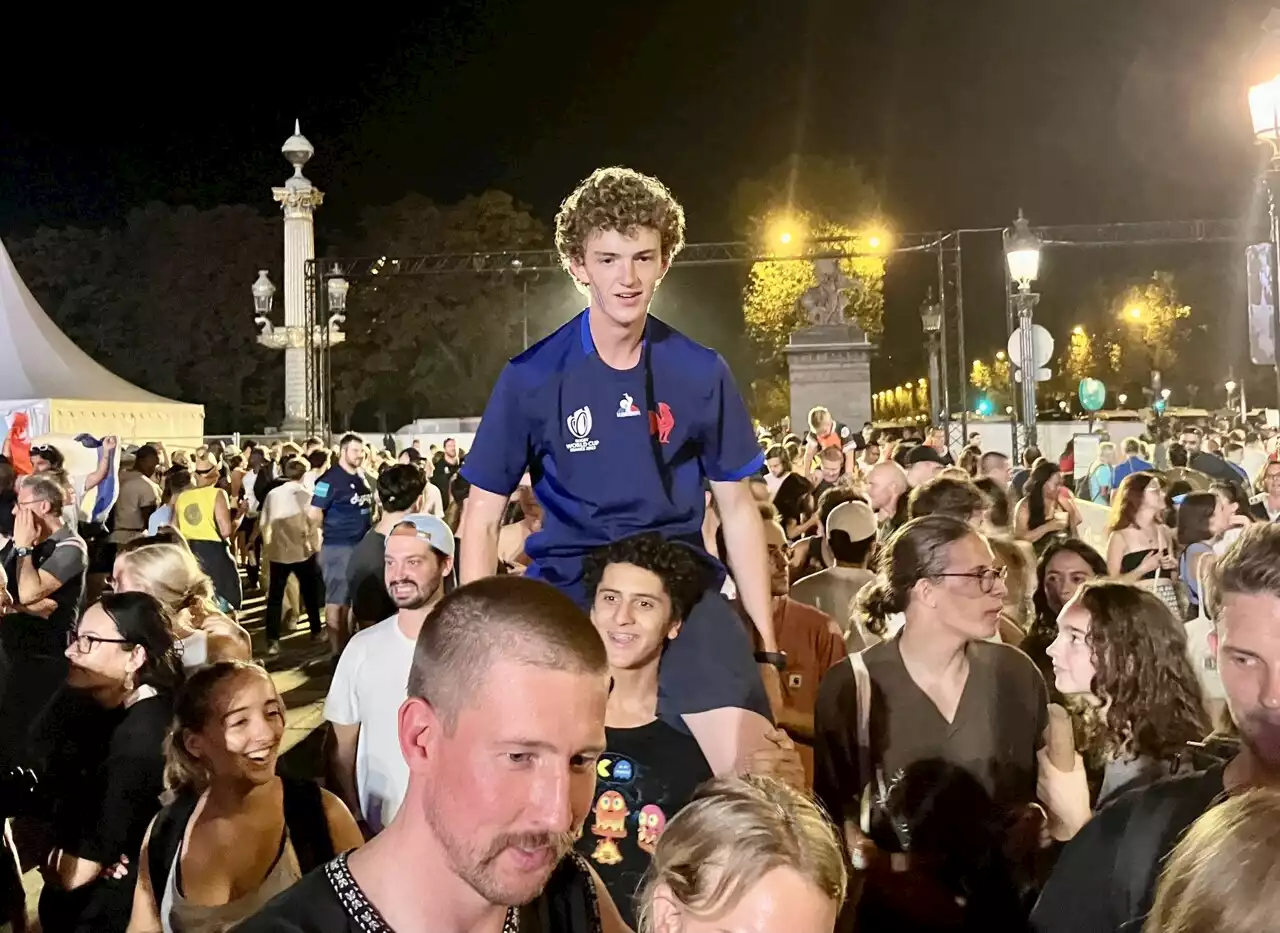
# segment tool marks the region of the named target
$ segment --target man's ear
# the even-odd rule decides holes
[[[402,754],[410,771],[420,770],[428,764],[438,748],[438,739],[443,733],[443,723],[435,708],[425,699],[418,697],[409,697],[401,705],[398,711],[398,736]]]

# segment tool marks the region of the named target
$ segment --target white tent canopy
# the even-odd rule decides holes
[[[176,402],[146,391],[111,373],[73,343],[44,312],[19,275],[2,241],[0,241],[0,416],[7,418],[15,412],[26,412],[30,422],[29,436],[88,433],[99,437],[116,433],[124,442],[141,443],[158,440],[172,447],[193,447],[201,444],[204,426],[204,406]]]

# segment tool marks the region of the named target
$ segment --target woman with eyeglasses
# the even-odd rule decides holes
[[[227,494],[219,485],[220,477],[218,463],[207,455],[193,461],[190,469],[195,484],[178,492],[173,501],[173,511],[177,529],[186,540],[203,570],[213,581],[215,594],[225,612],[238,611],[242,603],[242,586],[238,570],[228,543],[235,534],[234,518]]]
[[[102,933],[126,930],[132,905],[137,859],[148,823],[159,809],[163,788],[163,744],[172,713],[173,696],[182,679],[168,614],[159,602],[145,593],[107,594],[84,613],[75,631],[68,634],[68,689],[85,702],[74,715],[52,717],[45,738],[52,749],[41,781],[49,804],[54,846],[41,869],[44,881],[39,908],[42,928],[49,933],[84,929]]]
[[[879,579],[862,589],[857,606],[872,632],[885,634],[890,615],[902,613],[906,620],[898,634],[836,665],[822,680],[815,709],[815,795],[842,828],[855,866],[864,869],[865,888],[858,914],[866,929],[931,928],[1015,929],[1023,919],[1019,875],[1037,845],[1043,814],[1036,808],[1038,753],[1048,720],[1046,687],[1036,667],[1017,649],[988,641],[998,630],[1006,593],[1005,574],[986,539],[965,521],[943,514],[910,520],[889,539],[879,559]],[[1015,850],[1027,854],[1010,861],[1007,854]]]

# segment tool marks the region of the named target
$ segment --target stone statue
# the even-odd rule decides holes
[[[264,316],[259,315],[254,317],[254,323],[261,328],[261,337],[272,338],[275,329],[271,321]]]
[[[845,312],[850,292],[861,289],[860,283],[843,273],[837,259],[819,259],[814,262],[818,282],[800,298],[801,307],[806,311],[810,324],[818,326],[840,325],[846,323]]]

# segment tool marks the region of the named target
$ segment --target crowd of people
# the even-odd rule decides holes
[[[991,930],[1262,933],[1280,909],[1280,878],[1273,869],[1280,804],[1280,474],[1271,432],[1155,425],[1145,440],[1103,441],[1079,484],[1070,448],[1056,461],[1028,448],[1015,463],[974,436],[953,448],[943,430],[852,429],[815,407],[803,436],[756,431],[722,358],[647,314],[654,292],[683,241],[683,210],[659,181],[625,169],[600,169],[581,184],[557,215],[556,245],[590,307],[503,370],[470,449],[376,449],[361,438],[169,452],[103,440],[99,471],[75,485],[48,444],[0,462],[0,731],[5,920],[26,930],[22,868],[38,867],[44,931],[183,931],[654,933]],[[280,773],[287,707],[264,665],[280,654],[292,580],[318,657],[331,665],[322,781]],[[246,590],[266,591],[265,637],[257,644],[242,625]],[[84,516],[77,499],[102,483],[115,486],[113,509]]]

